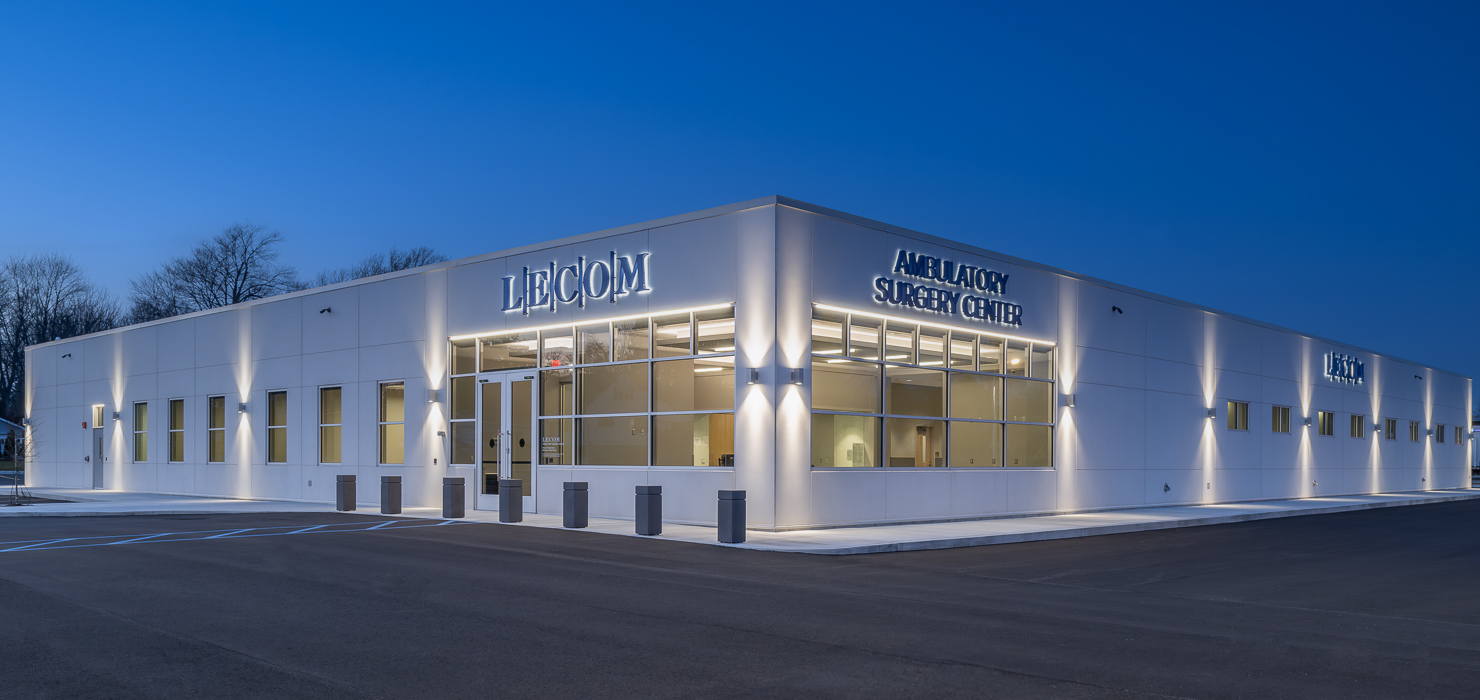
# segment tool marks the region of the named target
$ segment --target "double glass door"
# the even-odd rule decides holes
[[[479,475],[477,508],[481,510],[497,510],[499,503],[499,479],[519,479],[523,484],[523,508],[525,512],[534,512],[535,493],[534,472],[535,438],[534,372],[520,371],[478,375]]]

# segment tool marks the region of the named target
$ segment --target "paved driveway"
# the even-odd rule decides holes
[[[0,653],[6,660],[5,697],[214,698],[921,698],[966,697],[1035,698],[1472,698],[1480,684],[1479,503],[1466,502],[1025,544],[847,557],[786,554],[488,524],[393,520],[353,513],[7,519],[0,524]]]

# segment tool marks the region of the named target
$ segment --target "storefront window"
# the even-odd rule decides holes
[[[580,326],[577,330],[577,338],[578,362],[582,364],[603,363],[611,361],[611,326],[605,323]]]
[[[1006,381],[1005,403],[1006,409],[1006,419],[1010,421],[1047,423],[1052,421],[1053,396],[1051,383],[1020,380],[1009,378]]]
[[[946,421],[912,418],[892,418],[885,418],[889,467],[945,467]]]
[[[880,439],[880,418],[869,416],[815,413],[812,417],[812,467],[881,467],[878,458],[878,450]]]
[[[536,332],[531,331],[522,333],[506,334],[480,339],[480,371],[492,371],[533,367],[536,365],[538,341]]]
[[[647,415],[639,416],[611,416],[577,419],[579,440],[578,463],[582,465],[645,466],[648,462]]]
[[[843,330],[846,319],[845,314],[818,309],[814,309],[812,325],[812,352],[816,354],[837,355],[843,354]]]
[[[568,327],[545,330],[541,335],[540,344],[540,366],[547,367],[565,367],[574,364],[575,346],[575,341],[573,329]]]
[[[1003,377],[962,373],[951,373],[951,418],[983,420],[1003,420]]]
[[[653,464],[659,466],[734,466],[734,417],[732,413],[714,413],[710,414],[693,414],[659,415],[653,417]]]
[[[699,354],[733,352],[735,348],[735,324],[733,307],[695,312],[696,339],[694,353]]]
[[[951,467],[993,467],[1002,466],[1003,448],[1003,424],[959,421],[952,421],[950,425]]]
[[[613,322],[613,361],[643,360],[649,358],[649,345],[650,341],[649,322],[647,318],[641,318],[617,321]]]
[[[886,414],[941,417],[945,416],[945,372],[937,370],[885,365],[885,384]]]
[[[850,321],[848,328],[849,357],[866,360],[876,361],[882,359],[879,354],[880,342],[880,333],[883,325],[880,320],[872,318],[853,316]]]
[[[654,330],[655,336],[653,356],[657,358],[684,356],[691,354],[691,343],[692,335],[690,315],[685,313],[658,317],[654,318]]]
[[[703,359],[665,361],[653,363],[653,412],[659,412],[722,410],[733,410],[735,393],[733,357]]]
[[[880,394],[881,366],[877,364],[840,360],[824,360],[813,364],[812,391],[812,406],[814,410],[871,413],[880,413]]]
[[[578,414],[591,414],[644,413],[648,411],[648,363],[638,363],[578,368]]]

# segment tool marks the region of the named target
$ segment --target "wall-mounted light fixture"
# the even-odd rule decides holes
[[[1426,436],[1433,436],[1434,432],[1435,431],[1431,428],[1430,428],[1426,430]]]
[[[1064,406],[1069,408],[1075,407],[1075,394],[1064,394],[1063,397]]]
[[[247,413],[248,407],[247,403],[243,402],[238,404],[238,413],[243,414]]]
[[[22,425],[28,427],[32,426],[32,419],[29,417],[24,417],[22,420]]]
[[[1216,407],[1210,407],[1208,410],[1207,417],[1211,419],[1217,417],[1217,411]]]
[[[428,396],[427,401],[430,405],[438,402],[438,390],[434,389],[428,390]]]
[[[747,383],[753,385],[760,383],[760,373],[759,369],[753,368],[749,370],[749,377]]]
[[[322,314],[330,313],[331,311],[331,307],[327,307],[320,310],[319,313]]]
[[[790,384],[800,385],[803,384],[803,370],[800,368],[792,368],[790,371]]]
[[[72,357],[72,353],[67,353],[61,356],[64,359]]]
[[[445,437],[446,435],[445,431],[440,430],[436,433],[438,437]]]
[[[1306,427],[1312,427],[1312,419],[1308,416],[1303,419],[1303,425]]]
[[[112,419],[115,421],[119,421],[122,414],[118,411],[114,411],[112,414]]]

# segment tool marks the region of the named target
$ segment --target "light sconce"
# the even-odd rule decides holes
[[[1312,427],[1312,419],[1308,416],[1303,419],[1303,425],[1306,427]]]
[[[800,385],[803,384],[803,370],[800,368],[792,368],[790,371],[790,384]]]
[[[1431,428],[1427,429],[1425,434],[1428,436],[1433,436],[1434,432],[1435,431]]]
[[[445,431],[438,430],[436,434],[440,438],[445,438],[446,434]]]
[[[322,309],[318,312],[321,314],[331,313],[331,307],[327,307]]]
[[[29,427],[33,425],[31,418],[25,417],[22,421],[23,426]]]
[[[749,370],[749,378],[747,383],[753,385],[760,383],[760,374],[759,369],[753,368]]]
[[[112,419],[115,421],[119,421],[121,416],[120,412],[119,411],[116,411],[112,412]]]
[[[438,390],[434,389],[430,389],[428,393],[427,403],[434,404],[438,402]]]
[[[246,414],[248,409],[248,404],[244,402],[238,404],[238,414]]]
[[[1064,394],[1063,396],[1064,406],[1071,408],[1075,407],[1075,394]]]
[[[1217,417],[1217,411],[1216,407],[1212,407],[1208,409],[1207,417],[1211,419]]]

